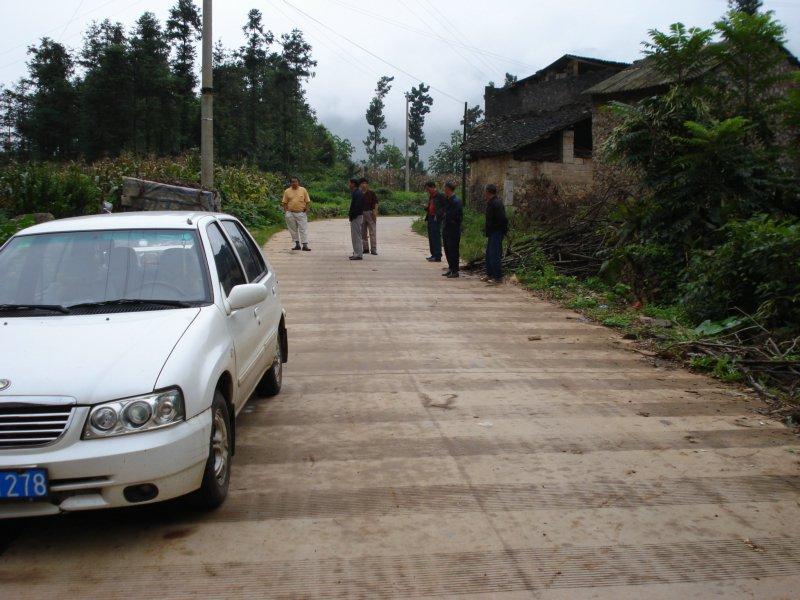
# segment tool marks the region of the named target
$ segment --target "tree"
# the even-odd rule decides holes
[[[463,164],[462,159],[463,155],[461,147],[463,140],[463,135],[461,131],[456,130],[451,133],[449,142],[441,142],[437,148],[432,154],[429,161],[429,167],[432,172],[438,174],[461,174]]]
[[[130,50],[122,25],[105,20],[101,24],[92,24],[86,34],[80,61],[86,71],[81,87],[81,124],[80,145],[81,153],[91,160],[103,156],[114,156],[131,147],[133,138],[134,104],[135,95]]]
[[[395,144],[385,144],[379,152],[375,166],[382,169],[387,169],[398,170],[403,168],[405,164],[404,154]]]
[[[412,87],[409,96],[410,101],[409,118],[409,136],[411,140],[410,149],[410,168],[416,172],[422,172],[423,166],[419,158],[419,150],[421,146],[425,145],[426,141],[424,130],[425,115],[429,113],[433,100],[429,93],[430,87],[421,82],[417,87]]]
[[[467,109],[466,118],[466,131],[468,138],[475,128],[482,120],[484,112],[477,104],[476,106]],[[465,120],[462,116],[460,123],[463,127],[465,124]]]
[[[683,23],[676,23],[671,25],[668,32],[662,32],[656,29],[649,30],[651,41],[644,43],[644,53],[650,58],[656,69],[675,84],[685,84],[702,73],[709,63],[710,55],[710,42],[714,34],[713,30],[693,27],[688,29]]]
[[[368,163],[375,165],[377,162],[380,146],[386,143],[387,139],[383,136],[382,131],[386,129],[387,125],[384,113],[385,104],[384,100],[391,89],[391,83],[395,77],[383,76],[378,80],[374,96],[371,101],[366,112],[366,120],[371,129],[369,130],[367,139],[363,141],[367,152]]]
[[[135,119],[134,144],[137,151],[145,153],[165,153],[179,150],[176,138],[175,118],[176,114],[173,90],[173,81],[169,63],[169,47],[161,25],[152,12],[145,12],[137,21],[130,43],[135,101],[134,111]]]
[[[195,91],[198,82],[195,72],[195,43],[200,38],[201,22],[200,13],[193,0],[179,0],[170,10],[166,26],[167,38],[172,46],[173,54],[171,65],[176,87],[179,118],[179,147],[185,147],[198,144],[200,128],[198,124],[199,104]]]
[[[257,162],[260,155],[263,156],[264,149],[273,145],[271,140],[263,139],[271,118],[265,102],[271,65],[268,53],[269,47],[275,39],[271,31],[265,31],[262,22],[262,13],[255,8],[248,12],[247,24],[242,28],[246,39],[246,44],[239,49],[238,58],[241,62],[244,74],[244,87],[246,94],[243,117],[247,127],[247,141],[244,152],[252,161]]]
[[[714,24],[723,42],[712,48],[714,55],[720,63],[722,72],[717,87],[722,88],[723,109],[727,116],[741,115],[755,123],[756,131],[763,141],[770,142],[774,136],[773,127],[778,125],[772,117],[784,95],[779,84],[788,77],[777,68],[787,58],[781,46],[785,43],[785,27],[775,20],[772,13],[752,13],[732,11]],[[737,94],[725,94],[723,90],[729,86],[736,88]]]
[[[274,93],[279,109],[277,125],[282,171],[287,172],[295,171],[299,159],[296,140],[303,118],[310,116],[310,110],[306,104],[303,82],[314,75],[313,70],[317,63],[311,56],[311,45],[305,40],[301,31],[294,28],[290,33],[281,35],[281,52],[276,61]]]
[[[731,11],[740,12],[751,15],[755,15],[760,10],[763,5],[762,0],[728,0],[728,4]]]
[[[504,84],[503,88],[508,88],[514,85],[518,80],[518,76],[510,74],[511,73],[506,73],[505,75]]]
[[[74,153],[77,129],[77,90],[72,78],[74,70],[73,59],[63,45],[45,37],[38,46],[32,46],[28,49],[31,59],[28,65],[32,90],[29,108],[25,111],[23,120],[18,123],[20,134],[27,138],[32,156],[39,159],[54,159],[71,157]]]
[[[334,142],[337,162],[339,162],[345,165],[350,165],[352,162],[352,156],[355,152],[355,148],[349,139],[341,137],[333,133],[332,137]]]

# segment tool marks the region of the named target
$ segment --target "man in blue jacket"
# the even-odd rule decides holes
[[[444,190],[444,194],[446,199],[442,231],[442,239],[449,270],[442,275],[449,278],[459,278],[460,246],[461,230],[463,218],[463,206],[461,201],[455,194],[456,187],[454,183],[446,182]]]
[[[348,258],[351,260],[363,260],[363,242],[362,238],[363,216],[364,205],[363,194],[360,189],[358,179],[353,178],[349,180],[349,188],[351,192],[351,202],[348,214],[351,231],[351,238],[353,249],[353,255]]]

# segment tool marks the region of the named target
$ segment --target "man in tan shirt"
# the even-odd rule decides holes
[[[290,181],[291,186],[284,191],[282,202],[282,206],[285,213],[285,219],[287,227],[295,244],[292,250],[301,250],[301,241],[303,251],[309,251],[307,233],[307,213],[311,202],[307,190],[303,187],[299,185],[299,179],[293,176]]]

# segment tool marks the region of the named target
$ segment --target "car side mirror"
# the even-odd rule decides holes
[[[234,286],[228,297],[228,301],[231,311],[239,310],[253,306],[262,302],[268,297],[268,292],[266,287],[262,284],[255,283],[253,284],[245,284]]]

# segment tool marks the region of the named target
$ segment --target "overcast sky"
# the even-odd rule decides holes
[[[322,122],[334,132],[351,140],[361,156],[367,127],[364,114],[378,78],[385,74],[397,76],[387,102],[388,138],[402,148],[404,131],[404,93],[421,80],[433,86],[434,105],[426,123],[428,143],[421,153],[426,156],[459,125],[464,101],[482,103],[483,88],[490,79],[502,84],[506,71],[524,77],[567,53],[627,62],[640,57],[641,43],[650,27],[663,29],[675,21],[707,27],[725,11],[726,0],[493,0],[480,2],[468,0],[216,0],[214,15],[214,37],[233,49],[243,43],[241,28],[251,7],[263,11],[265,25],[277,35],[297,26],[306,34],[318,64],[315,77],[308,84],[308,100]],[[87,23],[107,17],[130,25],[147,9],[164,21],[173,0],[0,0],[0,83],[11,84],[26,73],[26,47],[46,35],[73,48],[80,48]],[[800,56],[800,0],[766,0],[765,4],[788,28],[789,49]],[[457,47],[455,41],[472,48]]]

